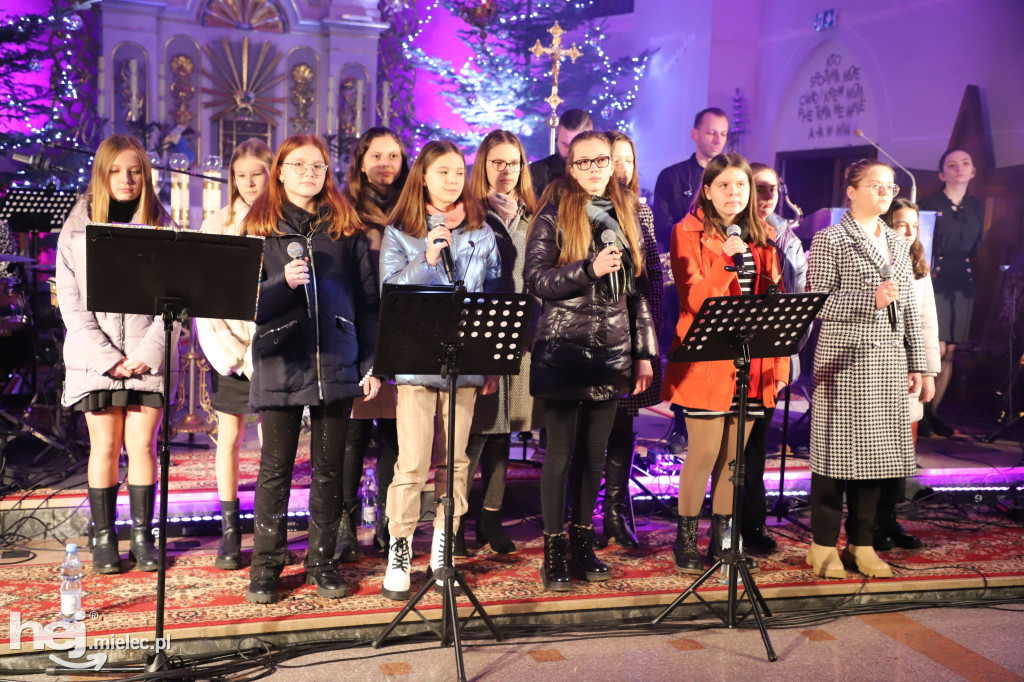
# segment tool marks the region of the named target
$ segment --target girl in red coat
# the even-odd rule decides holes
[[[763,294],[773,282],[782,282],[774,245],[774,229],[761,220],[751,199],[752,173],[747,161],[739,154],[728,153],[715,156],[704,170],[701,191],[689,214],[674,227],[671,239],[671,264],[682,307],[671,350],[677,348],[707,297]],[[711,562],[717,559],[733,505],[733,489],[728,470],[735,457],[738,401],[736,394],[736,370],[732,360],[667,364],[662,397],[684,408],[690,445],[680,474],[677,536],[673,551],[676,570],[699,575],[705,569],[697,550],[698,521],[709,476],[712,482],[712,528],[708,557]],[[764,407],[772,407],[778,392],[786,383],[789,358],[753,359],[745,431],[748,435],[754,419],[764,414]],[[727,236],[727,226],[739,226],[740,235]],[[726,266],[742,265],[740,272],[726,270]],[[746,559],[751,570],[758,569],[755,561]]]

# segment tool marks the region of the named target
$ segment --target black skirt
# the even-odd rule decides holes
[[[250,380],[243,376],[235,374],[224,376],[215,371],[211,372],[212,390],[211,404],[215,410],[222,413],[238,415],[253,412],[249,405]]]
[[[96,412],[103,411],[111,407],[145,406],[158,409],[163,407],[163,397],[160,393],[139,391],[127,389],[119,390],[99,390],[90,392],[73,406],[74,410],[84,412]]]

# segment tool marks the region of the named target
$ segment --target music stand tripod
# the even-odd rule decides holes
[[[468,585],[462,572],[455,568],[452,561],[454,506],[454,452],[457,379],[460,374],[508,375],[518,373],[533,304],[532,296],[521,294],[467,293],[459,281],[456,287],[386,286],[381,303],[378,339],[374,362],[375,372],[383,375],[406,374],[443,375],[448,381],[449,416],[446,463],[448,468],[445,493],[442,503],[445,515],[443,563],[372,643],[377,649],[409,613],[414,612],[439,638],[442,646],[454,645],[458,680],[466,680],[460,628],[475,615],[479,615],[497,642],[503,640],[500,633]],[[442,581],[442,626],[440,630],[414,608],[437,581]],[[456,583],[473,606],[473,610],[461,624],[456,602]]]
[[[170,453],[170,415],[171,365],[175,323],[184,323],[190,316],[211,318],[252,320],[255,316],[262,259],[263,238],[207,234],[184,230],[90,223],[86,228],[86,309],[95,312],[152,315],[164,322],[163,408],[159,454],[160,498],[158,528],[159,564],[158,568],[155,642],[164,641],[164,611],[166,587],[166,534]],[[166,651],[158,651],[147,660],[146,670],[151,672],[170,668]]]
[[[742,506],[741,502],[745,476],[744,437],[751,359],[792,356],[807,326],[811,324],[828,295],[807,293],[781,294],[774,290],[764,295],[708,298],[703,304],[681,344],[670,358],[671,362],[711,361],[733,359],[737,369],[738,423],[734,466],[732,471],[733,501],[730,549],[720,552],[720,558],[651,622],[657,625],[689,596],[694,595],[729,628],[736,628],[742,619],[737,615],[738,581],[742,578],[745,598],[749,601],[770,661],[777,659],[763,619],[772,615],[745,562],[739,547]],[[727,612],[725,618],[696,591],[721,567],[729,568]]]

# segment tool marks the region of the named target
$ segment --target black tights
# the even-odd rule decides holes
[[[604,467],[605,452],[618,403],[617,399],[602,401],[586,401],[545,399],[544,404],[547,443],[541,481],[541,503],[545,534],[556,534],[564,531],[564,515],[567,483],[571,462],[573,471],[569,495],[572,513],[571,522],[586,526],[591,524]],[[577,435],[577,422],[586,447],[585,451],[574,457],[574,446]]]
[[[263,440],[260,465],[254,498],[254,547],[251,566],[251,579],[278,578],[284,566],[287,549],[287,511],[301,425],[302,405],[261,410]],[[307,572],[316,573],[334,567],[333,560],[342,506],[342,454],[352,401],[348,399],[310,407],[311,425],[311,454],[312,476],[309,494],[309,512],[308,551],[305,563]]]
[[[814,543],[828,547],[835,547],[838,541],[843,510],[843,494],[845,490],[849,513],[845,525],[849,543],[858,546],[872,546],[873,542],[872,530],[880,494],[881,481],[877,479],[865,480],[848,480],[836,479],[812,473],[811,492],[811,524]]]

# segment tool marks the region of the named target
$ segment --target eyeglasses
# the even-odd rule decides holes
[[[521,168],[522,164],[521,161],[517,161],[507,162],[503,160],[495,159],[489,161],[496,172],[502,172],[507,168],[512,172],[518,172]]]
[[[291,166],[293,170],[296,174],[301,176],[312,170],[315,176],[324,176],[330,167],[326,164],[320,163],[294,162],[285,162],[281,165]]]
[[[572,164],[580,171],[586,171],[590,169],[592,165],[596,165],[597,168],[604,168],[608,167],[611,161],[611,157],[606,155],[591,159],[583,159],[575,160]]]
[[[888,185],[877,183],[873,183],[871,184],[865,186],[871,189],[872,192],[879,196],[883,196],[887,193],[894,197],[899,193],[900,187],[894,184]],[[861,187],[865,187],[863,184]]]

